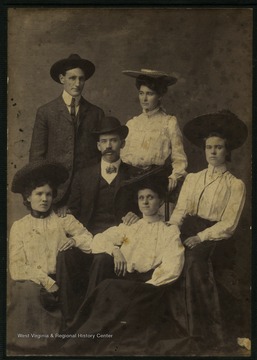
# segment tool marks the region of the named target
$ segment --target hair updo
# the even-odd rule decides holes
[[[24,189],[23,193],[22,194],[23,199],[23,203],[29,211],[30,209],[31,211],[31,203],[27,200],[29,196],[31,196],[33,190],[34,190],[39,187],[41,187],[45,185],[47,185],[52,189],[52,193],[53,199],[57,196],[57,189],[55,185],[50,181],[42,178],[43,179],[36,179],[27,184],[27,185]]]
[[[136,80],[136,86],[139,91],[142,85],[146,86],[157,93],[160,96],[162,96],[167,92],[168,88],[166,81],[165,82],[164,78],[152,78],[144,75],[140,75]]]

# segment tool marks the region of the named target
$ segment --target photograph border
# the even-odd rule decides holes
[[[116,1],[85,1],[81,0],[71,1],[60,1],[56,0],[38,1],[28,0],[22,2],[18,0],[6,1],[0,5],[0,40],[1,46],[0,67],[2,70],[0,74],[0,102],[1,106],[0,119],[1,123],[0,142],[0,168],[1,172],[0,187],[0,195],[2,207],[0,219],[0,252],[1,256],[0,273],[1,278],[0,305],[1,310],[0,317],[0,330],[1,334],[0,343],[0,359],[15,359],[17,356],[6,356],[5,344],[6,340],[5,327],[6,296],[7,287],[6,280],[7,270],[7,261],[6,257],[7,249],[6,243],[7,231],[7,196],[6,192],[7,180],[7,92],[7,65],[8,43],[7,39],[8,29],[8,23],[7,12],[9,8],[61,8],[66,7],[77,8],[81,7],[88,8],[96,7],[100,8],[113,7],[124,8],[143,7],[152,8],[156,7],[183,8],[253,8],[253,57],[252,61],[253,65],[252,126],[252,347],[250,359],[257,359],[257,315],[256,311],[257,305],[257,263],[255,255],[257,250],[257,246],[254,240],[256,237],[256,205],[257,195],[256,184],[257,180],[256,176],[257,136],[257,102],[253,100],[257,98],[257,1],[253,0],[249,1],[243,1],[227,0],[225,3],[220,1],[190,1],[182,0],[158,1],[146,1],[142,0],[134,1],[122,0]],[[62,356],[52,356],[18,356],[21,359],[45,359],[49,357],[52,359],[60,359]],[[70,356],[66,359],[99,358],[105,358],[96,356]],[[202,356],[198,358],[217,359],[222,359],[222,356],[215,357],[211,356]],[[142,356],[122,356],[122,359],[137,358],[142,358]],[[165,356],[168,358],[182,358],[175,356]],[[233,356],[225,356],[226,359],[233,359]],[[154,358],[161,358],[164,356],[151,356]],[[244,358],[246,357],[237,357],[237,359]]]

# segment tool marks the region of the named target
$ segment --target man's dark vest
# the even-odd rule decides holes
[[[109,228],[109,227],[117,225],[114,209],[114,200],[117,177],[117,175],[110,185],[105,180],[101,175],[100,179],[98,195],[95,201],[94,211],[90,220],[87,227],[90,232],[94,235],[98,233],[102,232]]]

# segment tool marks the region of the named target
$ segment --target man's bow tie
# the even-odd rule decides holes
[[[106,169],[106,173],[109,174],[116,173],[117,171],[117,167],[113,165],[109,165]]]

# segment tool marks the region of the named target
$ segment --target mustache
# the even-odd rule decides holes
[[[103,155],[107,153],[112,153],[112,154],[116,152],[111,149],[107,149],[103,151],[102,155]]]

